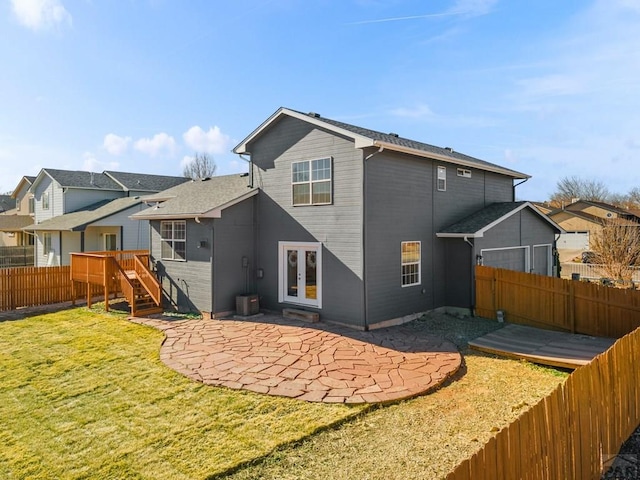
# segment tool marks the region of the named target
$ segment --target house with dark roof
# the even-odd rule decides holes
[[[186,182],[189,178],[121,172],[107,171],[101,173],[52,169],[44,168],[34,180],[29,190],[33,197],[34,218],[32,224],[23,228],[35,237],[35,266],[69,264],[69,252],[135,249],[147,249],[149,244],[148,224],[129,220],[130,216],[146,207],[140,197]]]
[[[560,228],[527,202],[515,202],[516,183],[528,179],[529,175],[445,148],[432,145],[285,108],[280,108],[233,149],[250,164],[249,176],[234,178],[234,188],[226,187],[223,176],[206,182],[181,185],[155,196],[159,203],[133,217],[151,221],[151,254],[165,286],[167,297],[176,308],[196,310],[212,316],[225,315],[235,309],[234,296],[244,293],[256,293],[262,308],[275,311],[290,309],[318,313],[324,320],[364,329],[405,322],[435,308],[473,308],[473,274],[476,263],[551,274],[553,243]]]

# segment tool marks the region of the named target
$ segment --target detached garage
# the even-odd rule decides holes
[[[445,239],[447,243],[446,254],[446,272],[447,304],[454,307],[473,308],[475,299],[473,289],[475,264],[551,276],[553,272],[553,259],[552,254],[556,239],[563,231],[558,225],[528,202],[506,202],[492,204],[437,233],[437,237]]]

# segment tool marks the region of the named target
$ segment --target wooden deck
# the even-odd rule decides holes
[[[501,329],[470,341],[469,346],[473,349],[506,357],[522,359],[541,364],[565,368],[574,369],[590,362],[594,357],[610,348],[614,344],[615,339],[560,332],[513,324],[510,324]]]

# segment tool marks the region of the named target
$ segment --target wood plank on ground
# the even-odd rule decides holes
[[[522,325],[510,324],[501,329],[470,341],[469,346],[473,349],[502,356],[523,359],[536,363],[573,369],[586,364],[605,351],[616,341],[612,338],[598,337],[555,331],[539,329]]]

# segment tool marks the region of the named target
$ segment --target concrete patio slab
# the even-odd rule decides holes
[[[192,379],[206,384],[294,398],[310,402],[353,403],[374,403],[394,401],[423,394],[435,388],[456,372],[461,366],[462,357],[455,346],[439,337],[416,335],[415,330],[400,326],[366,332],[355,331],[349,328],[321,323],[309,324],[275,315],[265,315],[255,320],[181,320],[157,318],[130,318],[130,321],[160,329],[167,335],[160,349],[160,358],[167,366]]]

